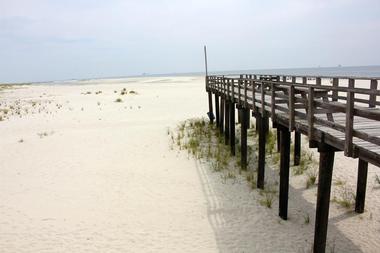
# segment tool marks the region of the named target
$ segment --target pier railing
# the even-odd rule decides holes
[[[376,100],[380,96],[380,92],[377,88],[379,80],[374,78],[332,77],[294,76],[252,75],[241,75],[237,77],[225,76],[208,76],[206,88],[223,96],[239,105],[250,108],[254,113],[270,116],[273,122],[280,121],[286,124],[290,131],[300,128],[301,132],[306,132],[310,140],[317,140],[321,138],[321,134],[329,135],[336,134],[333,142],[338,150],[344,150],[345,155],[351,157],[358,157],[361,150],[366,149],[370,151],[380,146],[380,101]],[[380,160],[368,159],[373,163],[380,166]]]
[[[301,151],[301,134],[307,135],[310,148],[317,148],[320,155],[314,241],[314,252],[325,252],[332,176],[335,151],[343,151],[347,157],[359,158],[357,188],[355,204],[355,211],[359,213],[364,212],[367,176],[369,162],[380,167],[380,92],[378,88],[379,78],[353,77],[307,76],[257,75],[206,76],[206,89],[209,101],[209,116],[212,123],[214,119],[212,95],[215,94],[215,104],[216,124],[225,137],[225,143],[231,145],[231,154],[235,155],[235,105],[238,110],[241,123],[241,138],[240,142],[241,162],[244,169],[247,163],[247,128],[250,119],[249,112],[256,118],[258,136],[258,151],[257,188],[264,188],[265,162],[265,145],[270,117],[274,128],[277,128],[277,148],[280,153],[279,216],[287,220],[288,205],[290,148],[290,133],[295,131],[294,164],[299,164]]]

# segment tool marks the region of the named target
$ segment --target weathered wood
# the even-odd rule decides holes
[[[216,92],[214,95],[215,100],[214,98],[215,102],[215,112],[216,120],[215,118],[216,126],[218,128],[220,123],[219,114],[219,107],[220,109],[219,100],[219,96]]]
[[[280,144],[281,146],[280,141],[281,138],[280,135],[281,137],[280,130],[278,127],[276,131],[277,135],[276,139],[277,145],[277,152],[280,152],[281,147]]]
[[[337,90],[333,90],[332,93],[332,101],[338,101],[338,92]],[[332,82],[333,87],[336,87],[336,89],[339,85],[339,79],[337,78],[333,78],[333,84]]]
[[[330,199],[331,187],[332,176],[335,152],[334,148],[324,143],[321,143],[318,149],[320,154],[319,165],[319,176],[317,198],[316,210],[315,227],[313,251],[315,253],[325,253],[327,235],[328,221]]]
[[[230,113],[229,118],[230,122],[229,124],[229,128],[230,132],[229,137],[231,152],[231,153],[234,157],[235,153],[235,104],[231,101],[230,100],[229,111]]]
[[[297,131],[295,131],[294,134],[294,156],[293,158],[294,166],[298,166],[300,164],[301,152],[301,133]]]
[[[225,127],[224,126],[225,130],[224,132],[225,140],[225,145],[228,145],[229,143],[229,125],[230,123],[229,118],[230,114],[229,109],[230,105],[230,101],[227,100],[226,99],[224,104],[225,106],[225,117],[224,121]]]
[[[243,170],[246,170],[248,161],[247,158],[247,129],[249,118],[249,109],[245,108],[241,108],[239,111],[241,116],[242,121],[241,122],[241,166]]]
[[[268,118],[261,115],[256,116],[259,134],[259,151],[257,179],[257,187],[260,189],[264,189],[265,168],[265,153],[266,135],[268,127]]]
[[[220,128],[220,132],[223,133],[224,131],[224,118],[225,116],[224,117],[225,112],[224,114],[225,106],[225,101],[224,97],[221,97],[220,108],[220,125],[219,123]]]
[[[314,132],[314,109],[315,111],[314,102],[314,88],[311,86],[309,86],[308,91],[308,126],[309,124],[308,134],[309,140],[313,140],[312,139]]]
[[[354,107],[354,92],[350,90],[347,93],[346,115],[345,136],[345,143],[344,154],[347,156],[352,157],[353,153],[353,141],[352,143],[353,137],[353,132],[354,116],[353,118],[354,112],[353,113]],[[354,87],[354,79],[349,79],[349,88],[353,89]]]
[[[356,195],[355,208],[355,212],[359,213],[363,213],[364,211],[365,204],[366,188],[367,182],[368,166],[368,162],[365,161],[361,159],[359,159],[358,168],[357,188]]]
[[[370,95],[369,100],[369,107],[371,108],[376,107],[376,95],[374,94],[372,95]],[[373,90],[377,90],[378,85],[378,81],[376,79],[372,79],[370,85],[370,89]]]
[[[272,122],[275,122],[276,120],[275,108],[276,104],[276,97],[275,90],[275,86],[272,82],[271,87],[271,112]]]
[[[208,116],[211,124],[213,123],[214,119],[213,108],[212,97],[212,93],[210,90],[208,93],[208,97],[209,109]]]
[[[290,152],[290,133],[288,127],[279,126],[280,132],[281,143],[280,154],[280,175],[279,198],[279,215],[282,219],[287,220],[288,210],[288,202],[289,180],[289,174]]]
[[[289,131],[293,131],[295,124],[295,101],[294,103],[295,97],[294,86],[290,86],[289,89]]]
[[[261,115],[264,116],[265,116],[266,112],[265,114],[265,85],[263,81],[261,84]]]

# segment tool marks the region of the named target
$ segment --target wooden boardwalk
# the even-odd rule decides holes
[[[263,75],[249,75],[206,76],[206,89],[209,101],[209,117],[212,123],[215,119],[216,124],[225,136],[226,144],[230,144],[232,154],[235,154],[235,106],[238,110],[241,127],[241,156],[243,168],[247,163],[247,129],[251,111],[256,120],[259,137],[259,154],[257,184],[258,188],[264,188],[265,162],[265,144],[270,118],[274,128],[277,128],[278,148],[281,154],[280,167],[279,216],[287,220],[289,176],[290,148],[290,135],[294,130],[295,142],[294,165],[299,164],[301,151],[301,134],[307,135],[309,140],[309,147],[318,149],[320,153],[319,175],[314,243],[314,252],[325,252],[334,153],[342,150],[347,157],[358,158],[358,178],[355,211],[361,214],[364,210],[368,162],[380,167],[380,106],[378,84],[380,78],[352,77]]]

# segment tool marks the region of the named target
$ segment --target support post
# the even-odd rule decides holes
[[[241,165],[243,170],[246,170],[247,168],[247,130],[249,122],[249,109],[245,108],[244,108],[239,109],[239,110],[241,117]]]
[[[278,127],[276,131],[277,133],[277,152],[280,152],[280,130]]]
[[[208,116],[210,120],[211,125],[212,124],[214,120],[213,108],[212,99],[212,92],[210,91],[208,91],[208,97],[209,109]]]
[[[288,203],[289,181],[289,175],[290,153],[290,133],[287,127],[279,125],[277,129],[280,129],[280,136],[281,142],[280,140],[281,145],[280,150],[280,173],[279,206],[279,215],[282,219],[287,220],[288,208]]]
[[[334,148],[324,143],[320,143],[318,149],[320,154],[319,165],[319,175],[318,188],[316,210],[315,228],[314,239],[314,253],[325,253],[327,235],[328,221],[330,199],[331,187],[332,176],[334,160],[335,150]]]
[[[230,132],[229,136],[231,151],[231,153],[234,157],[235,153],[235,106],[234,102],[230,101],[229,110],[230,113],[229,118],[230,122],[229,123],[229,128]]]
[[[216,127],[219,127],[220,122],[219,115],[219,106],[220,108],[219,101],[219,97],[217,93],[215,93],[215,112],[216,120],[215,118],[216,123]]]
[[[224,103],[225,111],[224,116],[225,114],[224,125],[225,123],[224,129],[225,129],[224,133],[225,137],[225,145],[228,145],[229,141],[229,114],[230,116],[229,109],[230,101],[226,99]]]
[[[301,133],[297,131],[295,131],[294,134],[294,158],[293,156],[294,165],[297,166],[300,164],[301,152]]]
[[[220,129],[220,132],[223,133],[224,129],[224,111],[225,105],[224,107],[225,102],[225,98],[223,97],[221,97],[220,108],[220,121],[219,125]]]
[[[257,182],[257,187],[260,189],[264,189],[265,168],[265,156],[266,136],[269,122],[267,117],[263,117],[260,113],[258,116],[257,114],[257,119],[259,134],[259,159],[258,163]]]
[[[355,212],[359,213],[363,213],[364,211],[365,204],[366,188],[367,181],[368,167],[368,162],[365,161],[361,159],[359,159],[358,173],[357,184],[356,200],[355,205]]]

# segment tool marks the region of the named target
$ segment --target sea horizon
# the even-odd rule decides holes
[[[290,75],[323,76],[359,77],[364,78],[373,78],[380,79],[380,65],[370,65],[366,66],[346,66],[324,67],[309,67],[287,68],[268,68],[256,69],[234,70],[212,70],[207,74],[216,75],[230,75],[249,74]],[[199,71],[197,72],[185,72],[163,73],[145,73],[138,75],[109,76],[99,77],[76,78],[57,80],[22,82],[0,82],[0,84],[7,85],[20,85],[43,84],[61,85],[78,82],[98,80],[107,79],[107,80],[118,79],[138,78],[145,77],[169,77],[192,76],[206,75],[204,71]]]

